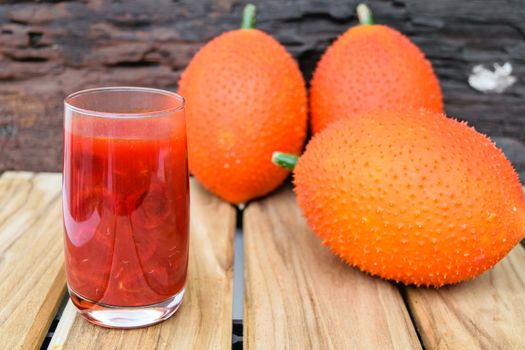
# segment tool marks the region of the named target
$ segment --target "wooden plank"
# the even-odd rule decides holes
[[[191,186],[190,255],[188,289],[182,305],[174,317],[160,324],[148,328],[132,330],[109,330],[91,325],[76,313],[75,307],[69,303],[51,341],[50,349],[175,349],[230,349],[232,332],[232,286],[233,242],[235,227],[235,211],[233,207],[210,194],[192,179]]]
[[[65,276],[63,266],[63,249],[60,189],[61,185],[61,174],[41,174],[6,172],[0,179],[0,337],[3,349],[32,349],[40,346],[59,306],[65,291]]]
[[[267,198],[249,205],[244,215],[245,291],[244,316],[244,343],[247,349],[271,349],[284,348],[309,349],[417,349],[421,347],[400,293],[395,286],[377,278],[373,278],[343,263],[326,249],[308,228],[296,204],[295,197],[291,189],[285,188]]]
[[[520,244],[513,249],[509,255],[491,270],[472,280],[454,286],[444,287],[438,290],[422,288],[407,288],[408,302],[426,349],[525,349],[525,250]]]

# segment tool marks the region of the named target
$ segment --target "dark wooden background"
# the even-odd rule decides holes
[[[224,0],[134,0],[58,1],[0,0],[0,169],[60,170],[62,103],[64,96],[76,90],[106,85],[142,85],[176,90],[180,74],[198,47],[223,31],[238,28],[244,1]],[[396,28],[410,37],[430,58],[441,81],[448,114],[467,121],[481,131],[494,137],[525,176],[525,86],[522,81],[525,70],[525,2],[521,0],[405,0],[383,1],[367,1],[375,14],[376,21]],[[357,1],[299,0],[253,1],[258,7],[258,27],[273,35],[286,46],[298,61],[308,81],[322,52],[338,35],[357,22],[354,12]],[[482,94],[469,87],[467,80],[473,66],[481,63],[491,65],[495,63],[511,62],[518,82],[502,94]]]

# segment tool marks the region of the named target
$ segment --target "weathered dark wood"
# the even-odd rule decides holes
[[[65,95],[76,90],[103,85],[140,85],[176,89],[178,77],[191,57],[202,44],[221,32],[238,27],[244,2],[231,0],[160,0],[114,1],[104,0],[82,1],[0,1],[0,169],[60,170],[62,100]],[[525,4],[519,0],[434,1],[408,0],[380,1],[368,1],[378,22],[393,26],[410,36],[431,59],[442,83],[449,114],[467,120],[483,132],[496,136],[503,135],[525,141],[525,85],[520,80],[502,95],[482,94],[468,87],[467,78],[474,64],[511,61],[516,77],[525,75]],[[308,80],[318,59],[329,43],[356,21],[354,11],[357,1],[261,0],[255,2],[258,6],[258,27],[277,37],[296,56]]]

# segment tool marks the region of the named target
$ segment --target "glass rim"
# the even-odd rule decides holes
[[[111,87],[104,87],[85,89],[70,94],[64,99],[64,103],[66,110],[70,110],[82,114],[96,117],[109,118],[133,118],[158,117],[184,109],[185,105],[185,101],[184,97],[176,93],[161,89],[144,87],[122,86],[113,86]],[[70,103],[73,98],[83,95],[95,93],[112,92],[141,92],[153,94],[159,94],[172,97],[180,101],[180,104],[176,106],[159,110],[153,110],[150,112],[128,113],[122,113],[108,112],[100,111],[78,107]]]

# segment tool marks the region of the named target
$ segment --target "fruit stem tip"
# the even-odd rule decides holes
[[[243,11],[243,16],[242,20],[241,29],[254,29],[255,27],[256,13],[256,9],[255,5],[251,4],[247,4],[249,5],[246,5]]]
[[[274,152],[272,155],[272,162],[276,165],[280,166],[291,171],[293,171],[299,158],[299,156],[280,152]]]
[[[369,9],[367,5],[366,5],[362,3],[358,5],[356,9],[359,22],[362,25],[373,25],[374,23],[371,10]]]

